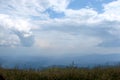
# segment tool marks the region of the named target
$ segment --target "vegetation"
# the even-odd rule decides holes
[[[36,70],[32,69],[26,70],[28,69],[24,70],[16,69],[17,68],[13,69],[8,69],[0,68],[0,75],[1,75],[7,80],[120,80],[120,67],[118,66],[114,66],[102,67],[102,66],[91,68],[80,68],[72,66],[68,66],[70,67],[59,68],[61,67],[51,67],[46,69],[38,70],[40,69]]]

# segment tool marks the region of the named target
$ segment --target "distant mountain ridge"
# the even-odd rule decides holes
[[[84,67],[89,66],[101,65],[108,64],[113,65],[111,64],[116,64],[120,62],[120,54],[90,54],[92,55],[77,56],[67,56],[56,58],[52,57],[54,58],[50,57],[40,57],[30,56],[32,57],[28,56],[22,56],[22,57],[20,56],[15,58],[7,56],[8,57],[2,56],[0,56],[0,64],[4,67],[9,67],[11,68],[17,66],[27,68],[29,67],[34,68],[39,68],[46,67],[54,65],[58,66],[57,65],[61,66],[59,65],[66,65],[64,66],[70,65],[74,60],[75,65],[78,66]]]

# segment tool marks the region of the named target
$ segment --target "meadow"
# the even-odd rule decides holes
[[[6,80],[120,80],[120,66],[99,66],[92,68],[87,68],[87,67],[85,68],[72,66],[62,67],[64,68],[60,67],[53,66],[53,67],[46,68],[41,70],[39,69],[16,69],[18,68],[10,69],[6,69],[1,67],[0,70],[0,75],[2,75],[5,79]]]

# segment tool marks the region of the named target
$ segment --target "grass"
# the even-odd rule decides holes
[[[56,67],[52,67],[41,70],[37,69],[39,70],[30,69],[26,70],[28,69],[24,70],[25,69],[21,70],[16,68],[14,69],[5,69],[1,67],[0,70],[0,75],[1,75],[7,80],[120,80],[120,67],[118,66],[117,66],[99,67],[101,66],[97,67],[91,68],[80,68],[72,66],[69,66],[64,68]]]

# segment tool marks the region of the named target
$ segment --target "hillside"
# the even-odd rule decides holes
[[[32,69],[20,70],[16,68],[14,69],[8,69],[0,68],[0,75],[1,75],[7,80],[120,80],[120,67],[118,66],[113,66],[99,67],[95,67],[91,69],[92,68],[79,68],[71,66],[67,66],[69,67],[62,68],[56,67],[51,67],[46,69],[38,70],[40,69],[36,70]]]

